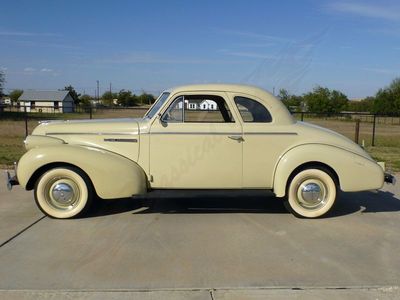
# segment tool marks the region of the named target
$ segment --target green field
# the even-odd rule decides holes
[[[372,123],[365,121],[361,122],[360,129],[359,143],[364,144],[365,148],[371,155],[375,159],[379,161],[386,161],[388,169],[396,172],[400,172],[400,125],[396,122],[389,120],[380,120],[376,126],[376,131],[375,146],[371,147],[372,133]],[[17,118],[11,119],[9,117],[5,120],[0,118],[0,168],[10,167],[14,161],[17,161],[24,151],[23,141],[25,137],[25,124],[23,120]],[[355,124],[354,120],[346,120],[331,118],[305,118],[305,121],[331,129],[340,133],[353,140],[355,135]],[[141,117],[147,109],[116,109],[114,110],[104,110],[94,112],[93,118]],[[32,114],[35,119],[28,122],[28,132],[31,133],[34,127],[38,125],[38,120],[55,119],[61,118],[68,119],[81,119],[88,118],[90,114],[84,113],[76,113],[72,114],[40,114],[42,115]]]

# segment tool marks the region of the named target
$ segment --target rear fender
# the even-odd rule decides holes
[[[384,173],[381,167],[375,162],[362,156],[338,147],[322,144],[305,144],[293,148],[284,154],[280,159],[275,169],[273,189],[276,196],[281,197],[285,196],[287,183],[291,175],[297,168],[307,164],[314,163],[325,165],[331,169],[337,174],[339,181],[341,190],[347,192],[351,192],[378,189],[383,186],[384,178]]]

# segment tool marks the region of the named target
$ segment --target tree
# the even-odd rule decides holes
[[[11,101],[13,105],[18,102],[19,97],[22,95],[23,91],[24,90],[18,89],[13,90],[10,94],[9,94]]]
[[[379,90],[375,96],[374,107],[374,112],[381,114],[400,114],[400,78],[395,78],[388,87]]]
[[[359,101],[349,101],[348,104],[348,110],[354,112],[367,112],[372,113],[374,110],[374,104],[375,98],[373,97],[368,97]]]
[[[123,88],[118,94],[118,103],[119,105],[127,107],[128,106],[133,106],[137,105],[138,99],[136,95],[132,94],[132,92],[128,90],[124,90]]]
[[[89,95],[85,94],[81,96],[80,97],[80,104],[81,106],[87,108],[85,107],[90,107],[91,105],[91,101],[89,101],[93,98]]]
[[[102,102],[104,105],[110,106],[114,105],[113,101],[118,98],[118,94],[116,93],[112,93],[109,91],[106,92],[102,94],[104,95],[101,96]]]
[[[81,94],[78,94],[72,85],[68,85],[70,86],[63,87],[65,88],[62,90],[69,91],[70,94],[74,101],[74,104],[77,105],[78,105],[80,100],[79,98]]]
[[[302,104],[303,100],[301,96],[292,95],[285,89],[280,89],[279,92],[278,96],[286,107],[290,110],[293,111],[300,111],[301,109]]]
[[[137,96],[138,102],[141,104],[150,104],[154,103],[155,99],[156,100],[154,96],[151,94],[145,93],[145,92],[143,93],[139,96]]]
[[[4,72],[0,70],[0,96],[1,98],[4,94],[3,93],[4,88],[5,78]]]
[[[321,113],[339,113],[347,108],[348,100],[347,96],[339,91],[335,90],[330,90],[327,88],[320,87],[316,87],[313,91],[308,93],[303,96],[304,100],[308,107],[308,111],[312,112]]]

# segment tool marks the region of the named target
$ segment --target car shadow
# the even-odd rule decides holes
[[[143,196],[138,196],[130,198],[103,200],[100,199],[86,217],[97,217],[124,213],[129,212],[133,214],[152,214],[156,213],[169,214],[194,214],[243,213],[284,214],[288,213],[283,204],[282,200],[275,197],[271,192],[259,191],[233,192],[229,191],[201,192],[171,192],[155,191]],[[393,193],[382,191],[376,192],[340,193],[334,208],[326,215],[322,218],[332,218],[352,214],[357,212],[362,213],[395,212],[400,211],[400,201]]]

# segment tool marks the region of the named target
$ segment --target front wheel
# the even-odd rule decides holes
[[[54,218],[65,219],[79,216],[85,212],[91,204],[94,192],[91,182],[87,175],[77,168],[66,166],[51,169],[45,172],[36,183],[34,193],[36,202],[41,211],[47,215]]]
[[[296,174],[290,182],[289,182],[284,203],[287,209],[297,217],[312,218],[317,218],[327,213],[331,209],[335,202],[337,194],[337,186],[333,176],[329,171],[321,169],[311,169],[313,168],[303,170]]]

